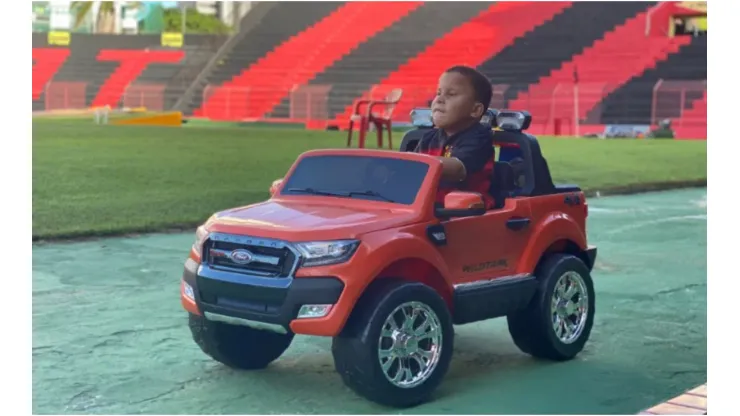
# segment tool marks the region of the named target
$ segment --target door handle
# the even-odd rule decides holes
[[[515,217],[508,220],[506,224],[509,229],[516,231],[521,230],[528,226],[530,222],[530,218],[519,218]]]

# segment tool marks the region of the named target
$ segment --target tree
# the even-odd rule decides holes
[[[93,17],[94,32],[111,33],[115,31],[115,6],[113,1],[99,1],[100,4],[97,15]],[[70,11],[74,17],[73,30],[79,29],[89,14],[92,13],[94,2],[90,1],[72,1]]]
[[[116,13],[114,1],[99,1],[98,15],[93,17],[93,23],[94,31],[98,33],[116,33]],[[92,13],[94,1],[72,1],[70,10],[74,17],[73,29],[78,29],[85,20],[88,15]],[[135,2],[126,2],[126,7],[138,7],[141,2]]]

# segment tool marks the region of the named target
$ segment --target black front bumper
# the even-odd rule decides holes
[[[334,277],[295,278],[271,278],[217,270],[188,259],[185,265],[183,280],[193,288],[196,303],[201,312],[264,323],[280,326],[289,331],[289,323],[296,318],[300,307],[307,304],[336,304],[344,288],[343,282]]]
[[[597,255],[597,247],[595,246],[588,246],[588,247],[585,251],[586,256],[588,260],[588,264],[587,265],[590,271],[593,269]]]

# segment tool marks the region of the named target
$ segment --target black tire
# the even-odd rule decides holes
[[[203,352],[215,360],[231,368],[246,370],[262,369],[282,355],[291,344],[294,334],[282,334],[219,322],[210,321],[202,316],[189,314],[189,326],[194,340]]]
[[[593,282],[589,270],[582,260],[575,256],[563,254],[556,254],[548,257],[541,262],[536,271],[539,287],[527,309],[507,316],[509,331],[515,343],[520,350],[535,357],[558,361],[570,360],[582,351],[589,337],[593,324],[595,309],[595,298]],[[575,339],[567,343],[562,341],[555,332],[551,310],[551,302],[559,279],[569,272],[575,272],[581,279],[588,295],[586,316],[584,326]]]
[[[342,333],[333,339],[332,350],[336,369],[345,384],[358,394],[374,402],[387,406],[403,408],[417,405],[427,400],[442,381],[449,367],[454,346],[454,333],[451,316],[446,303],[439,294],[429,287],[420,283],[399,281],[379,281],[372,285],[365,293],[353,312]],[[379,357],[380,335],[386,320],[396,308],[409,302],[417,302],[436,315],[441,333],[441,348],[436,365],[432,367],[427,377],[418,385],[402,387],[393,384],[386,376],[381,366]],[[395,358],[389,369],[392,375],[400,370],[400,359]],[[411,365],[411,359],[405,359],[413,373],[420,368],[417,360]],[[422,349],[426,350],[431,349],[431,343],[412,341],[410,345],[423,344]],[[412,322],[418,330],[422,325],[418,318]]]

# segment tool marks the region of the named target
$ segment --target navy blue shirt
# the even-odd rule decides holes
[[[466,179],[461,182],[442,182],[437,197],[437,202],[442,203],[446,194],[454,190],[460,190],[478,192],[482,195],[488,207],[493,206],[493,200],[489,194],[490,182],[493,169],[494,158],[493,135],[491,130],[479,123],[475,124],[464,130],[453,135],[449,136],[441,129],[436,128],[426,132],[418,144],[414,152],[438,156],[453,157],[459,159],[465,167],[466,173]]]

